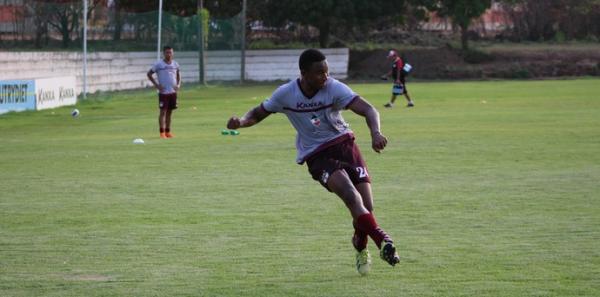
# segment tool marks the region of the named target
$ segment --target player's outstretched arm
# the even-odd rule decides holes
[[[383,80],[387,80],[389,76],[390,77],[392,73],[391,69],[390,71],[387,72],[380,77]]]
[[[271,114],[259,105],[255,107],[249,111],[241,118],[235,117],[237,116],[232,116],[229,120],[227,124],[227,129],[235,129],[249,127],[254,125],[258,123]]]
[[[372,141],[372,147],[374,151],[378,153],[386,147],[387,143],[387,138],[381,133],[380,128],[380,120],[378,111],[369,103],[362,98],[363,97],[358,97],[347,107],[357,114],[365,117],[366,121],[371,133]]]

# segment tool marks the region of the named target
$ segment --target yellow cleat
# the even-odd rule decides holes
[[[370,270],[372,261],[371,262],[371,257],[369,252],[367,248],[366,248],[356,254],[356,267],[359,274],[363,275],[367,275]]]

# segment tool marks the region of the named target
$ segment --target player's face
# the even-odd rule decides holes
[[[164,53],[164,59],[167,61],[171,61],[173,56],[173,49],[166,49],[168,50],[164,50],[163,55]]]
[[[325,85],[329,75],[328,70],[328,65],[326,60],[322,61],[313,63],[309,68],[309,69],[303,72],[303,78],[312,89],[317,90],[322,89]]]

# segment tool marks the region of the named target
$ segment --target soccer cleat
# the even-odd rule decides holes
[[[369,252],[366,248],[356,254],[356,266],[358,273],[362,275],[366,275],[370,271],[371,263],[371,257]]]
[[[391,103],[387,103],[383,106],[387,108],[392,108],[393,106],[393,104]]]
[[[166,132],[165,134],[166,138],[172,138],[175,136],[169,132]]]
[[[168,138],[167,137],[166,133],[162,132],[160,134],[160,138],[164,139]]]
[[[412,101],[408,103],[407,106],[408,107],[414,107],[414,105]]]
[[[381,259],[382,259],[388,263],[392,266],[395,266],[395,264],[399,263],[400,259],[398,253],[397,255],[396,249],[392,241],[384,241],[382,248],[381,246],[380,255]]]

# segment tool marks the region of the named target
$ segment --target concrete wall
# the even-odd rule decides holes
[[[87,78],[88,92],[121,90],[148,87],[150,83],[145,75],[156,59],[156,52],[95,52],[88,54],[88,63]],[[83,85],[82,72],[82,53],[50,52],[0,52],[0,80],[29,79],[72,75],[76,76],[77,86],[77,92],[80,93]],[[287,80],[299,77],[298,58],[302,50],[247,50],[246,55],[246,80],[261,81]],[[206,81],[239,81],[241,69],[241,59],[239,51],[208,51],[206,55]],[[328,60],[330,73],[334,77],[341,79],[347,78],[349,55],[349,49],[322,49]],[[183,83],[190,82],[198,82],[198,52],[175,52],[175,60],[180,64]]]

